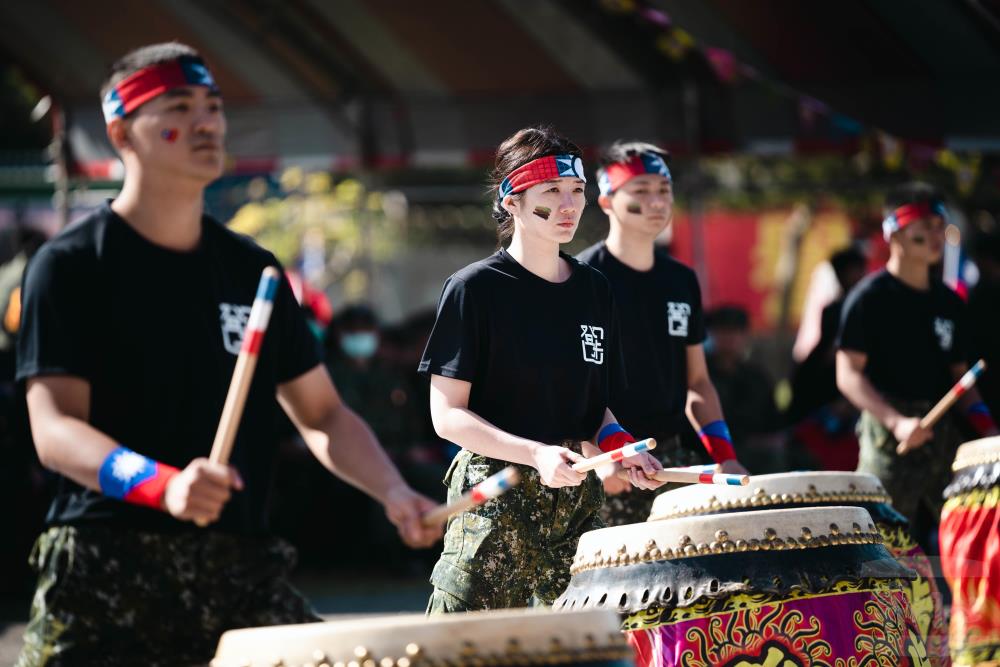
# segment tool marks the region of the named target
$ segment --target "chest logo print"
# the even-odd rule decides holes
[[[223,303],[219,303],[221,331],[224,347],[231,354],[238,355],[241,347],[244,334],[252,306]]]
[[[938,338],[941,349],[945,351],[951,350],[953,342],[954,324],[952,320],[941,318],[935,318],[934,323],[934,331]]]
[[[671,336],[684,337],[688,337],[688,323],[691,312],[691,307],[688,303],[680,302],[667,302],[668,314],[668,332]]]
[[[603,346],[604,336],[604,328],[590,325],[580,325],[581,333],[581,342],[584,361],[599,365],[603,364],[604,358],[604,350]]]

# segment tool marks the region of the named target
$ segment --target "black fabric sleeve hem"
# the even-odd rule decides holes
[[[473,381],[473,374],[461,371],[457,369],[434,365],[429,363],[421,363],[418,367],[418,373],[428,376],[433,375],[438,375],[453,379],[457,379],[469,382]]]
[[[90,380],[84,372],[64,366],[38,365],[33,365],[22,368],[19,368],[14,379],[18,382],[22,382],[36,377],[51,376],[72,376],[89,382]]]

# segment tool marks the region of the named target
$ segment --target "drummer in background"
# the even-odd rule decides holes
[[[946,415],[932,431],[919,426],[920,419],[968,369],[968,338],[965,307],[959,296],[931,275],[930,267],[942,259],[946,210],[938,194],[925,183],[908,183],[889,195],[883,231],[891,251],[885,268],[863,279],[849,294],[844,305],[836,360],[838,388],[862,412],[858,425],[860,452],[858,471],[878,475],[891,496],[894,507],[910,519],[916,539],[923,540],[939,520],[943,491],[951,477],[950,468],[960,437]],[[997,427],[974,387],[963,396],[956,408],[982,436],[997,434]]]
[[[622,340],[628,379],[628,390],[615,396],[610,408],[628,425],[645,436],[656,437],[657,447],[653,454],[666,466],[694,465],[706,461],[706,454],[685,446],[679,434],[688,420],[698,434],[708,454],[724,473],[747,473],[738,460],[715,388],[708,373],[704,352],[705,330],[699,283],[694,272],[656,247],[655,240],[671,223],[673,210],[672,178],[666,163],[669,153],[653,145],[639,142],[617,142],[604,152],[598,172],[599,204],[611,223],[608,238],[580,253],[577,259],[601,271],[611,283],[622,324]],[[611,475],[603,481],[609,497],[603,514],[610,526],[647,520],[655,495],[631,488],[629,484]]]
[[[569,570],[580,534],[602,526],[598,513],[605,499],[599,478],[572,470],[571,464],[602,449],[615,449],[632,440],[606,406],[625,383],[620,329],[610,286],[603,275],[559,250],[574,237],[585,203],[585,177],[578,147],[546,126],[519,130],[499,146],[493,176],[493,213],[502,247],[493,255],[460,270],[446,281],[438,306],[437,318],[419,369],[431,377],[431,412],[438,435],[461,446],[445,480],[451,500],[512,462],[520,468],[522,483],[501,497],[450,519],[446,532],[444,550],[432,574],[433,591],[427,612],[438,613],[551,604],[569,583]],[[648,489],[659,487],[644,476],[661,467],[647,452],[623,460],[632,484]]]
[[[204,457],[211,448],[262,269],[278,264],[273,255],[203,213],[204,188],[223,173],[226,124],[220,94],[200,56],[188,46],[170,42],[143,47],[118,60],[102,90],[108,138],[125,163],[122,193],[48,242],[31,261],[24,279],[22,328],[18,342],[17,379],[25,382],[32,432],[41,463],[59,476],[46,527],[30,556],[40,577],[18,665],[177,665],[208,662],[222,632],[233,628],[320,620],[287,579],[296,558],[292,546],[268,534],[267,495],[277,445],[278,403],[295,423],[314,456],[332,472],[376,498],[411,546],[430,546],[441,532],[421,527],[419,516],[435,504],[407,486],[364,422],[341,402],[287,281],[280,284],[230,465],[215,464]],[[336,531],[336,516],[327,516],[323,527]]]

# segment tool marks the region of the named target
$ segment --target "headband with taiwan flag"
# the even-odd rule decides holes
[[[665,161],[661,155],[647,151],[630,156],[627,161],[608,164],[602,171],[597,182],[601,195],[608,196],[634,177],[645,174],[654,174],[666,177],[668,181],[672,181],[671,173]]]
[[[105,95],[102,106],[106,124],[117,118],[123,118],[143,104],[172,89],[187,86],[205,86],[215,93],[219,89],[205,64],[195,56],[183,55],[174,60],[146,67],[128,76],[118,83]]]
[[[498,200],[502,201],[506,196],[518,193],[540,183],[562,177],[574,177],[586,182],[582,161],[579,156],[571,154],[559,154],[538,158],[514,170],[504,178],[498,189]]]
[[[916,220],[936,215],[947,218],[945,205],[939,200],[932,200],[906,204],[897,208],[885,218],[882,224],[884,238],[887,242],[892,235]]]

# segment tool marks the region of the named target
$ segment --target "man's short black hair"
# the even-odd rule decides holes
[[[111,66],[110,74],[101,87],[100,96],[102,104],[107,93],[120,82],[129,76],[144,68],[177,60],[185,56],[193,59],[198,63],[204,65],[204,61],[198,52],[190,46],[175,41],[144,46],[130,52],[119,59]]]
[[[863,271],[867,264],[867,260],[865,256],[857,246],[852,244],[834,253],[830,258],[830,263],[841,285],[844,285],[844,277],[849,270],[853,268],[861,268]]]
[[[671,158],[669,151],[647,142],[637,141],[616,141],[600,153],[598,161],[599,165],[597,173],[599,179],[603,176],[608,165],[626,162],[634,156],[644,153],[651,153],[660,156],[668,166]]]

